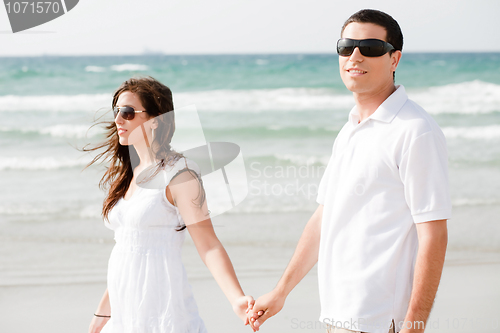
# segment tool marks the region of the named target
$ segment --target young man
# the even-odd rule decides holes
[[[437,124],[424,110],[408,98],[403,86],[394,86],[394,73],[401,57],[403,38],[399,25],[391,16],[377,10],[361,10],[353,15],[345,22],[337,45],[341,78],[348,89],[353,92],[356,105],[350,112],[348,121],[338,135],[333,146],[332,155],[320,184],[318,198],[319,206],[307,224],[292,258],[281,279],[273,291],[259,298],[250,314],[253,327],[258,329],[267,319],[281,310],[288,294],[317,262],[321,307],[320,320],[326,324],[329,332],[423,332],[439,285],[447,243],[447,221],[451,214],[447,168],[447,153],[445,139]]]

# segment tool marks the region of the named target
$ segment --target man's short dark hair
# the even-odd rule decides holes
[[[386,31],[386,41],[392,45],[396,50],[402,51],[403,45],[403,35],[400,27],[396,20],[395,20],[389,15],[381,11],[372,9],[364,9],[355,13],[345,21],[344,25],[342,26],[341,35],[348,24],[353,23],[371,23],[383,27]],[[389,53],[391,54],[395,51],[393,50]]]
[[[359,23],[371,23],[383,27],[386,31],[386,41],[392,45],[397,50],[402,51],[403,45],[403,35],[399,25],[391,16],[383,12],[378,10],[368,9],[364,9],[357,12],[347,19],[344,24],[342,28],[341,33],[342,34],[347,25],[354,22]]]

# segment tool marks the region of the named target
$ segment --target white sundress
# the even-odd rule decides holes
[[[181,252],[186,230],[177,232],[176,228],[183,223],[182,219],[177,208],[168,201],[165,194],[165,188],[151,189],[138,187],[129,200],[120,199],[109,213],[109,223],[105,221],[105,225],[115,232],[115,244],[109,260],[107,280],[111,311],[111,317],[100,333],[206,333],[206,329],[198,311],[181,258]],[[197,166],[189,160],[181,158],[172,166],[166,166],[161,175],[167,184],[178,171],[187,167],[199,173]]]

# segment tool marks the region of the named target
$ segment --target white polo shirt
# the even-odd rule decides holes
[[[397,324],[404,321],[410,298],[418,242],[415,224],[434,220],[449,219],[451,215],[451,202],[449,192],[447,165],[447,150],[444,135],[434,120],[419,106],[408,98],[403,86],[398,86],[396,91],[369,117],[358,124],[360,118],[355,106],[350,112],[349,119],[338,135],[333,146],[332,155],[320,184],[317,201],[324,206],[319,254],[318,269],[321,310],[320,320],[327,324],[347,329],[378,333],[386,333],[392,320]]]

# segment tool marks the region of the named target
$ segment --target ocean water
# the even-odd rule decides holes
[[[306,216],[314,210],[317,186],[328,161],[334,139],[345,122],[354,100],[339,78],[337,55],[282,55],[140,56],[0,58],[0,193],[0,236],[5,244],[16,241],[34,244],[49,242],[88,244],[93,243],[111,243],[112,236],[104,229],[100,215],[103,193],[97,187],[105,166],[95,166],[81,171],[92,157],[77,150],[86,143],[102,141],[104,133],[98,128],[89,129],[96,117],[111,119],[110,105],[113,92],[125,80],[134,75],[151,75],[173,89],[175,108],[196,105],[207,141],[229,141],[240,145],[245,162],[249,189],[247,198],[223,218],[224,223],[246,223],[239,226],[248,232],[233,235],[232,242],[250,245],[260,237],[249,224],[251,214],[260,214],[256,224],[274,230],[285,242],[294,243],[298,235],[278,232],[294,226],[285,221],[273,223],[275,215]],[[455,53],[404,54],[396,74],[396,83],[404,85],[410,97],[425,108],[441,126],[448,143],[451,190],[454,212],[450,225],[450,248],[483,251],[500,251],[500,87],[500,53],[469,54]],[[4,267],[15,264],[3,258]]]

